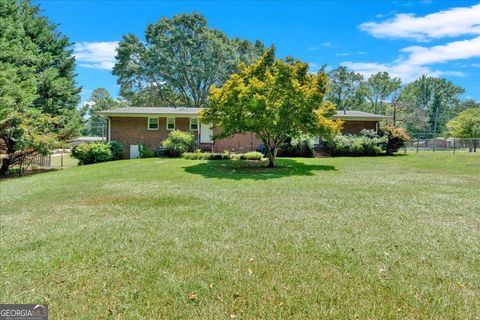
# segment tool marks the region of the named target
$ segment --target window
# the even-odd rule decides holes
[[[158,130],[159,128],[159,121],[158,117],[149,117],[148,120],[148,130]]]
[[[190,118],[190,130],[198,130],[198,119],[196,118]]]
[[[175,118],[173,118],[169,117],[168,119],[167,117],[167,130],[175,130]]]

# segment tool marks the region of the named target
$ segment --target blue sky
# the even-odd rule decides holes
[[[423,73],[445,77],[466,89],[465,98],[480,99],[480,1],[435,1],[423,0],[372,1],[175,1],[37,1],[43,14],[59,25],[59,30],[76,43],[74,48],[77,59],[78,83],[83,87],[82,100],[87,100],[93,89],[104,86],[114,97],[118,95],[117,79],[110,73],[114,60],[116,42],[126,33],[134,33],[142,38],[147,24],[156,22],[160,18],[182,13],[199,12],[206,16],[210,26],[224,31],[230,36],[263,41],[266,45],[275,44],[278,56],[283,57],[289,55],[310,63],[313,71],[324,63],[333,68],[343,64],[365,75],[385,70],[407,82],[411,81]]]

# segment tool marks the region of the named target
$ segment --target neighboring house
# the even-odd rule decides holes
[[[171,130],[191,131],[195,136],[198,147],[204,151],[221,152],[225,151],[242,152],[254,151],[263,143],[252,133],[238,134],[224,139],[213,141],[212,136],[215,130],[208,125],[200,122],[198,116],[202,108],[163,107],[127,107],[123,108],[107,110],[98,112],[107,119],[107,141],[116,140],[124,145],[124,158],[139,158],[139,145],[144,144],[153,148],[158,148],[163,140],[167,138]],[[385,116],[356,111],[338,111],[333,118],[344,120],[342,132],[346,134],[357,134],[363,129],[369,129],[378,130],[379,122],[390,118]]]

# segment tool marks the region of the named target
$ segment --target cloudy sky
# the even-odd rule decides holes
[[[117,79],[110,73],[115,61],[115,48],[122,35],[133,32],[142,38],[146,25],[166,16],[170,17],[179,13],[199,12],[205,15],[211,27],[223,30],[230,36],[263,41],[266,45],[275,44],[280,57],[290,55],[310,63],[313,71],[323,64],[333,67],[344,65],[367,76],[378,71],[387,71],[406,82],[412,81],[422,74],[445,77],[467,89],[464,97],[480,100],[480,1],[432,1],[428,0],[366,1],[241,1],[34,1],[41,6],[43,14],[59,25],[59,29],[75,43],[74,50],[77,60],[78,83],[83,86],[83,101],[87,100],[93,89],[104,86],[114,96],[118,95]]]

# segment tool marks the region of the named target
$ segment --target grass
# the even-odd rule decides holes
[[[0,300],[4,303],[47,303],[53,319],[65,318],[248,319],[256,318],[327,319],[476,319],[480,313],[480,154],[422,153],[418,155],[369,158],[283,159],[279,169],[268,170],[249,162],[202,161],[158,159],[130,160],[80,167],[0,182],[1,202],[0,237]]]

